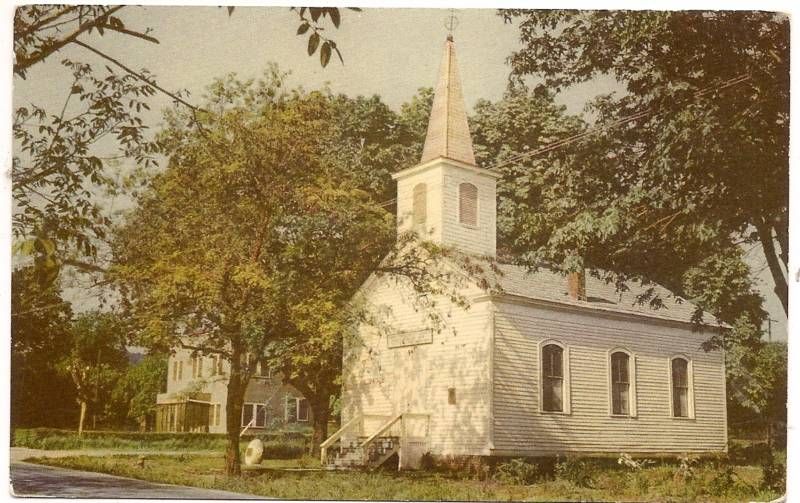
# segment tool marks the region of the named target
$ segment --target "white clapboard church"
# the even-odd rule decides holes
[[[466,309],[444,297],[435,299],[445,327],[436,330],[410,285],[392,277],[374,275],[361,288],[360,295],[383,314],[382,326],[365,322],[345,349],[342,397],[342,428],[323,443],[323,461],[340,466],[377,465],[398,454],[400,467],[417,467],[422,455],[543,456],[574,453],[597,454],[709,453],[727,450],[724,354],[720,351],[704,352],[700,344],[720,327],[706,314],[704,332],[695,331],[690,321],[695,306],[659,288],[664,304],[659,310],[635,302],[644,287],[631,284],[625,293],[590,275],[565,275],[543,268],[531,273],[524,267],[500,264],[490,279],[498,288],[487,290],[468,278],[459,289],[470,305]],[[496,244],[496,174],[476,165],[457,69],[452,37],[447,38],[421,162],[397,173],[398,233],[415,230],[427,239],[473,255],[494,257]]]

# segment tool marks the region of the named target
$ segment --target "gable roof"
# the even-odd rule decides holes
[[[693,303],[677,296],[665,288],[654,283],[644,285],[639,282],[632,281],[627,284],[628,291],[617,291],[615,285],[586,273],[586,300],[575,300],[569,297],[567,290],[567,280],[565,275],[553,269],[543,266],[532,272],[525,266],[499,263],[495,263],[497,274],[486,263],[484,278],[494,290],[492,294],[498,296],[508,296],[567,305],[588,309],[626,314],[676,322],[691,323],[696,307]],[[655,308],[646,299],[643,304],[637,301],[638,297],[646,294],[650,289],[662,300],[662,307]],[[726,326],[717,321],[713,315],[703,311],[702,325],[721,327]]]

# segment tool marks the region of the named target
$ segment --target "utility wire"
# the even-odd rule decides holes
[[[652,114],[656,115],[663,114],[666,110],[658,112],[651,108],[605,123],[543,146],[532,151],[516,154],[509,158],[498,162],[485,168],[490,171],[539,155],[556,150],[567,145],[577,142],[593,134],[637,120]],[[715,84],[704,87],[693,93],[690,97],[676,103],[681,105],[718,90],[723,90],[750,80],[749,74],[741,74],[719,84]],[[396,203],[396,197],[378,204],[381,208]]]

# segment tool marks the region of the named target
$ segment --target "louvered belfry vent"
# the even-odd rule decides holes
[[[477,209],[478,190],[476,186],[470,183],[461,183],[459,186],[459,222],[466,225],[473,226],[477,226]]]

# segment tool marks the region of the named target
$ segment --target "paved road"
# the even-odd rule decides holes
[[[25,497],[29,496],[71,498],[133,498],[137,499],[154,498],[183,499],[265,499],[251,495],[221,491],[155,483],[98,473],[79,471],[20,462],[12,462],[10,467],[11,489],[13,495]]]

